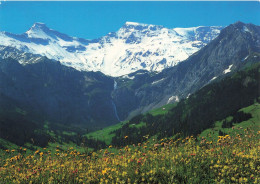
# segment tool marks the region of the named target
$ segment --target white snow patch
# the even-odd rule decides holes
[[[247,32],[251,33],[251,31],[245,26],[243,26],[243,32]]]
[[[223,73],[225,74],[231,72],[231,67],[234,65],[232,64],[230,65],[229,65],[228,69],[224,70]]]
[[[245,61],[249,56],[250,55],[246,56],[243,60],[242,58],[242,61]]]
[[[133,80],[135,77],[136,76],[132,76],[130,77],[129,75],[125,75],[121,77],[124,78],[125,78]]]
[[[179,97],[177,96],[172,96],[168,99],[167,104],[168,104],[173,101],[179,102]]]
[[[214,77],[209,81],[212,81],[216,79],[218,77],[214,76],[216,77]]]
[[[140,23],[134,22],[130,22],[128,21],[124,24],[128,25],[132,25],[136,26],[141,25],[145,25]]]
[[[164,78],[161,79],[156,81],[154,81],[153,80],[152,85],[156,84],[166,79]]]
[[[173,30],[177,32],[179,35],[184,36],[188,36],[196,30],[196,27],[192,27],[190,28],[174,28]]]

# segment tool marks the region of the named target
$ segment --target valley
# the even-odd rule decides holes
[[[130,183],[139,183],[143,182],[148,183],[161,182],[170,183],[174,182],[178,183],[187,182],[214,182],[257,183],[259,179],[259,144],[260,134],[259,103],[258,103],[241,110],[247,113],[252,113],[252,118],[246,122],[242,122],[234,125],[234,128],[225,128],[224,135],[218,137],[218,130],[221,125],[217,123],[214,129],[205,130],[200,136],[196,137],[191,136],[182,138],[177,133],[174,137],[164,138],[159,140],[155,138],[147,136],[145,140],[141,143],[115,149],[113,146],[94,152],[78,152],[76,147],[57,146],[51,151],[45,148],[30,152],[23,148],[2,151],[0,163],[4,166],[0,170],[2,182],[25,183],[28,181],[32,181],[36,183],[44,182],[44,183],[60,181],[70,183],[111,183],[113,182],[122,183],[126,181]],[[127,136],[122,141],[128,142]]]
[[[0,65],[1,122],[1,138],[21,146],[29,143],[35,146],[45,147],[50,142],[70,142],[78,144],[84,140],[95,149],[103,147],[107,144],[119,145],[123,137],[129,134],[136,135],[133,137],[129,136],[129,141],[138,142],[147,134],[156,135],[161,132],[159,136],[164,137],[182,132],[183,136],[191,134],[195,135],[212,126],[214,122],[220,120],[242,108],[251,104],[258,99],[259,94],[257,90],[258,82],[256,69],[250,67],[258,68],[258,64],[260,57],[260,47],[258,43],[260,36],[260,27],[252,24],[246,24],[239,21],[224,28],[216,38],[186,60],[171,68],[165,68],[161,73],[139,70],[130,74],[117,77],[107,76],[99,72],[79,71],[47,57],[25,52],[9,46],[1,46],[0,53],[1,60]],[[26,125],[23,130],[13,128],[22,123]],[[235,72],[238,78],[230,78]],[[246,68],[250,68],[251,74],[246,72]],[[59,34],[51,29],[52,34]],[[143,32],[143,24],[139,31]],[[244,81],[245,85],[241,84],[240,80]],[[44,30],[50,29],[39,27]],[[236,103],[231,105],[231,101]],[[20,137],[19,142],[16,137]]]

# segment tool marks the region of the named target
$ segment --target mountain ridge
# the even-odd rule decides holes
[[[20,35],[4,32],[0,32],[0,45],[14,47],[21,51],[35,54],[39,54],[48,58],[60,61],[64,65],[69,66],[81,71],[100,71],[106,75],[115,76],[119,76],[131,73],[141,69],[151,71],[155,71],[159,72],[166,68],[171,67],[186,59],[189,56],[204,46],[218,35],[222,27],[213,26],[209,27],[204,26],[189,28],[181,28],[169,29],[162,26],[127,22],[116,32],[111,32],[101,38],[90,40],[72,37],[49,28],[43,23],[36,23],[26,32]]]
[[[106,100],[102,103],[107,104],[106,107],[113,115],[109,119],[119,120],[123,120],[139,113],[143,113],[147,111],[169,103],[173,103],[187,97],[205,85],[214,81],[223,76],[238,70],[251,62],[258,62],[260,50],[259,42],[260,38],[260,27],[255,25],[240,23],[235,23],[227,27],[221,31],[220,35],[204,47],[184,61],[173,67],[165,69],[161,73],[153,72],[149,72],[145,70],[139,70],[133,73],[119,77],[104,77],[104,80],[110,80],[109,85],[106,85],[108,90],[105,92]],[[53,63],[55,67],[66,68],[66,66],[62,65],[58,62],[41,56],[23,52],[11,47],[0,46],[0,58],[5,59],[10,57],[20,62],[26,68],[35,68],[34,64],[48,61],[49,65]],[[77,76],[81,76],[83,82],[84,71],[78,71],[72,68],[64,71],[74,70]],[[90,91],[84,91],[84,87],[80,86],[85,83],[76,83],[75,87],[80,89],[85,92],[82,96],[86,93],[93,93]],[[47,79],[52,77],[53,83],[57,79],[55,75],[51,74],[53,76],[43,77]],[[97,93],[102,91],[99,87]],[[63,69],[59,73],[63,75]],[[65,96],[61,92],[60,96]],[[104,82],[101,78],[100,83]],[[42,91],[46,90],[44,87]],[[63,84],[62,80],[60,83]],[[38,69],[42,71],[39,67]]]
[[[41,61],[34,64],[25,65],[21,65],[18,61],[11,58],[0,59],[0,93],[10,99],[9,101],[3,100],[0,107],[13,107],[9,110],[13,110],[15,108],[10,104],[19,104],[15,106],[33,116],[37,114],[39,123],[43,123],[43,121],[57,122],[58,123],[79,125],[92,129],[99,128],[118,121],[115,115],[111,93],[114,81],[110,78],[99,72],[80,72],[72,68],[61,65],[59,62],[54,62],[45,58],[41,58]]]
[[[156,108],[168,103],[173,103],[179,99],[187,98],[190,95],[205,85],[223,76],[238,70],[252,62],[259,62],[260,52],[260,46],[259,42],[260,38],[260,26],[238,22],[228,26],[222,30],[218,37],[217,37],[204,47],[195,53],[186,60],[171,68],[164,69],[161,73],[154,75],[147,73],[140,75],[135,75],[136,79],[132,77],[132,79],[121,78],[119,84],[122,83],[114,94],[116,106],[125,107],[119,110],[123,117],[126,111],[131,112],[128,117]],[[129,103],[120,99],[127,94],[131,103],[131,110],[127,109],[126,108]],[[249,31],[244,31],[244,26],[246,26]]]
[[[79,71],[71,67],[68,67],[55,60],[51,60],[42,56],[23,52],[9,46],[0,46],[0,118],[3,118],[3,126],[12,132],[12,128],[8,127],[8,122],[14,124],[21,124],[23,118],[33,127],[37,125],[40,127],[45,126],[47,120],[50,126],[75,126],[89,128],[89,130],[98,129],[115,123],[121,120],[129,119],[137,114],[144,113],[150,110],[165,104],[177,102],[183,104],[184,99],[197,97],[194,93],[205,86],[210,83],[215,83],[228,75],[260,61],[260,26],[241,23],[238,22],[230,25],[222,30],[220,34],[212,41],[204,47],[184,61],[173,67],[165,69],[160,73],[143,70],[139,70],[133,73],[119,77],[109,77],[100,72],[91,72]],[[242,80],[242,86],[247,86],[252,82],[251,78],[246,78]],[[200,124],[198,119],[194,116],[197,123],[196,133],[199,132]],[[233,89],[233,96],[238,94]],[[58,128],[59,131],[64,130],[64,128]],[[35,131],[30,128],[31,134]],[[183,112],[187,113],[184,108]]]

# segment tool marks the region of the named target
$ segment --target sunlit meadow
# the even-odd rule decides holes
[[[150,138],[145,143],[118,148],[111,146],[107,149],[89,153],[81,153],[77,151],[72,147],[64,151],[61,147],[57,146],[55,152],[47,151],[47,149],[39,150],[31,153],[23,147],[17,150],[5,150],[0,160],[0,183],[260,183],[260,131],[256,132],[249,129],[244,129],[242,133],[237,134],[233,136],[228,135],[220,136],[216,141],[210,133],[207,137],[189,137],[182,139],[177,137],[170,139],[166,139],[157,140]],[[123,141],[127,141],[127,135]]]

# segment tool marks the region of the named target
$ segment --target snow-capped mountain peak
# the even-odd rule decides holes
[[[165,68],[171,67],[184,60],[204,46],[218,35],[222,27],[205,27],[181,28],[168,29],[162,26],[130,22],[126,22],[118,31],[109,33],[105,36],[98,39],[90,40],[75,38],[51,29],[47,27],[44,23],[35,23],[26,33],[19,35],[4,32],[0,33],[0,45],[9,46],[14,47],[22,51],[45,56],[51,59],[58,60],[63,64],[84,71],[100,71],[111,76],[119,76],[128,74],[136,71],[142,69],[150,71],[157,71],[159,72]]]
[[[67,35],[54,30],[49,28],[46,24],[38,22],[37,22],[26,32],[25,33],[26,37],[33,39],[36,38],[48,40],[63,40],[69,42],[70,42],[74,39],[73,38]]]
[[[40,38],[45,39],[49,37],[48,34],[48,32],[51,30],[43,23],[36,23],[24,34],[27,34],[28,38]]]
[[[146,24],[140,23],[127,21],[125,24],[127,26],[133,26],[144,25],[148,25]]]
[[[48,30],[46,31],[50,30],[46,25],[46,24],[39,22],[34,23],[33,26],[28,30],[33,30],[31,31],[36,30],[41,30],[45,31]]]
[[[157,28],[157,29],[159,28],[163,28],[163,26],[158,25],[146,24],[142,23],[130,22],[126,22],[122,27],[121,29],[127,29],[132,30],[130,29],[135,30],[141,30],[145,29],[154,30]]]

